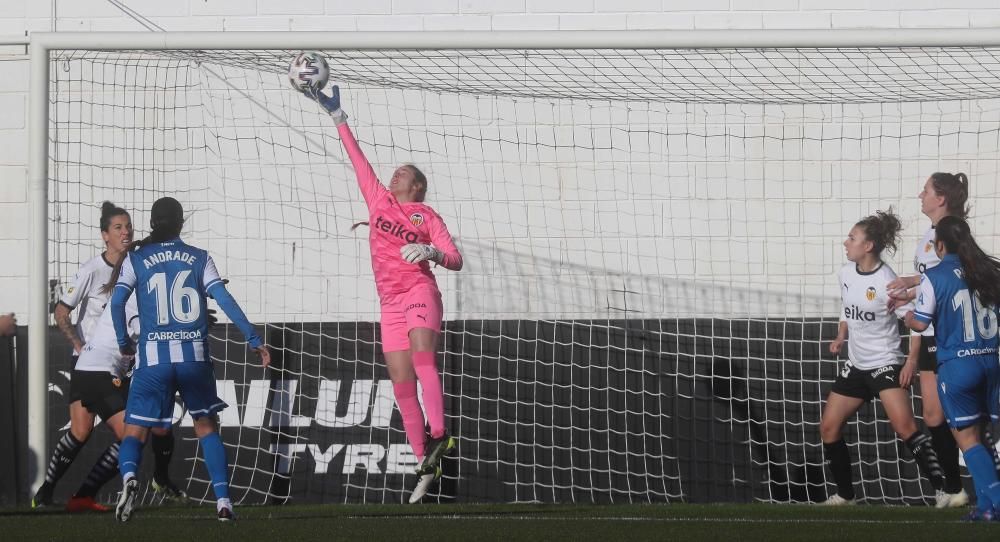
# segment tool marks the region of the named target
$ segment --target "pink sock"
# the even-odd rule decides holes
[[[417,396],[417,381],[393,383],[395,399],[401,414],[405,431],[414,453],[419,461],[423,460],[425,448],[424,417]]]
[[[422,387],[422,397],[430,428],[431,437],[439,438],[445,434],[444,419],[443,394],[440,377],[435,362],[435,352],[414,352],[412,355],[415,372]]]

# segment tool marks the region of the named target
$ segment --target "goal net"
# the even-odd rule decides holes
[[[963,47],[857,48],[411,49],[322,50],[362,148],[384,182],[398,164],[414,163],[429,176],[429,202],[447,222],[467,263],[461,273],[435,269],[446,309],[440,353],[448,426],[460,443],[431,499],[511,502],[810,501],[832,493],[819,435],[820,408],[842,363],[827,352],[841,310],[836,272],[845,261],[841,242],[857,219],[892,205],[905,225],[902,249],[887,260],[899,274],[913,274],[912,253],[928,225],[916,196],[933,171],[962,171],[970,175],[973,231],[984,247],[997,253],[1000,152],[1000,49]],[[235,297],[277,352],[274,368],[265,372],[251,362],[239,332],[223,324],[213,331],[212,354],[221,396],[231,405],[221,416],[236,502],[402,502],[416,480],[381,353],[378,304],[367,244],[366,209],[333,123],[316,104],[291,89],[285,71],[296,50],[51,51],[49,78],[49,270],[54,295],[66,288],[81,263],[100,253],[99,204],[107,199],[131,211],[139,239],[147,233],[151,202],[169,194],[186,206],[185,240],[211,252]],[[921,504],[934,496],[876,403],[866,405],[845,429],[861,499],[874,503]],[[189,419],[178,403],[174,476],[194,499],[213,499]],[[50,442],[66,422],[64,346],[54,338],[50,363]]]

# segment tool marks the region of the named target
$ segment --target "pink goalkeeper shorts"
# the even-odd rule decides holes
[[[443,306],[440,292],[434,286],[420,285],[405,293],[397,295],[390,301],[383,302],[381,306],[381,320],[380,324],[383,352],[392,352],[410,349],[409,330],[416,328],[427,328],[439,333],[443,315]]]

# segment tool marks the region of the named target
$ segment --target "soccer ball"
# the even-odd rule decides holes
[[[289,79],[293,87],[301,92],[309,90],[317,92],[324,88],[329,78],[329,68],[326,59],[316,52],[301,52],[291,62],[289,68]]]

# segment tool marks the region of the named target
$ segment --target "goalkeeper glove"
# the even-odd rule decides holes
[[[407,244],[400,248],[401,255],[405,261],[415,264],[428,260],[439,262],[443,254],[431,245],[423,244]]]
[[[320,104],[323,109],[327,111],[337,126],[347,123],[348,116],[341,108],[339,87],[336,85],[332,85],[332,95],[328,96],[320,91],[311,88],[305,92],[312,98]]]

